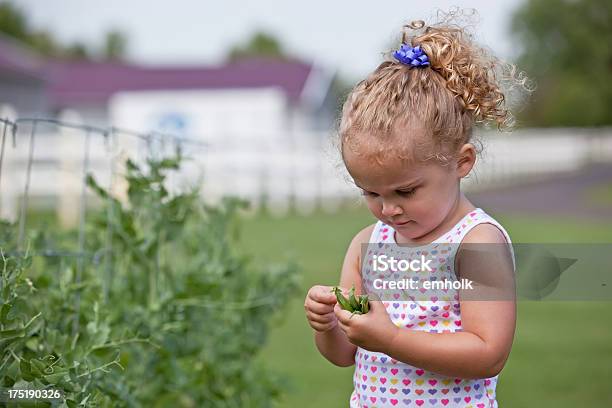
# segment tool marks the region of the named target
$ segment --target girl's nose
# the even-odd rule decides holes
[[[392,203],[387,203],[383,202],[382,209],[382,215],[386,217],[389,217],[402,214],[403,212],[401,208],[399,206]]]

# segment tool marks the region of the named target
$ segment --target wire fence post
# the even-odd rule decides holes
[[[106,141],[109,151],[109,168],[110,172],[109,177],[109,191],[107,209],[107,231],[105,255],[105,274],[103,296],[105,304],[107,301],[108,303],[109,293],[113,283],[113,267],[112,263],[113,259],[113,254],[112,250],[113,246],[113,216],[114,208],[113,191],[115,179],[115,149],[117,146],[114,130],[112,127],[106,135]]]
[[[3,168],[5,152],[6,139],[7,129],[9,126],[13,126],[13,133],[15,129],[15,125],[7,119],[0,119],[3,124],[3,130],[1,143],[0,150],[0,217],[4,211],[3,206],[3,201],[1,193],[2,189],[2,182]]]
[[[7,122],[3,122],[3,131],[1,143],[0,148],[0,192],[1,190],[2,172],[5,144],[7,128],[9,126]],[[1,200],[0,202],[0,209],[1,207]]]
[[[78,251],[80,254],[84,254],[85,238],[85,228],[87,201],[87,176],[89,168],[89,161],[91,130],[86,130],[86,135],[85,137],[84,148],[81,199],[80,215],[78,239]],[[75,304],[75,318],[73,322],[73,336],[77,334],[79,330],[80,312],[80,305],[81,295],[79,290],[77,290]],[[77,258],[77,265],[75,279],[75,281],[77,288],[81,281],[84,257],[82,255]]]
[[[23,241],[25,237],[25,228],[27,215],[28,199],[32,165],[33,159],[35,139],[38,121],[34,121],[32,124],[31,134],[30,132],[29,150],[27,164],[26,180],[24,190],[24,196],[22,202],[20,218],[18,241],[17,247],[19,251],[23,248]]]

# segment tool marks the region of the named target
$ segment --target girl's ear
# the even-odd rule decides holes
[[[465,177],[469,174],[475,163],[476,159],[476,151],[474,145],[467,143],[462,146],[456,157],[456,166],[457,175],[461,178]]]

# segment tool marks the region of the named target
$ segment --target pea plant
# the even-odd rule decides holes
[[[120,200],[89,175],[86,184],[103,205],[87,220],[82,258],[45,257],[9,258],[4,262],[0,342],[11,340],[0,348],[0,379],[5,387],[29,384],[38,388],[53,386],[64,388],[67,406],[186,407],[212,406],[217,407],[271,406],[287,385],[284,379],[264,366],[255,358],[266,342],[270,326],[300,286],[299,271],[294,263],[270,265],[264,270],[253,266],[250,255],[240,252],[232,232],[236,230],[240,212],[248,203],[236,198],[224,198],[219,205],[206,205],[195,188],[182,192],[169,192],[167,185],[167,173],[179,170],[183,157],[178,150],[176,155],[139,164],[131,160],[126,161],[127,200]],[[29,233],[30,243],[35,247],[61,247],[66,240],[76,236],[75,232],[56,233],[48,230]],[[2,229],[0,246],[7,249],[12,238]]]
[[[113,406],[113,398],[101,386],[100,380],[115,366],[120,368],[117,342],[110,340],[108,323],[104,319],[97,302],[91,304],[92,317],[84,330],[71,337],[62,327],[66,321],[53,300],[49,297],[46,309],[39,300],[50,292],[38,289],[26,274],[32,268],[32,257],[27,253],[20,257],[9,257],[4,254],[4,250],[0,250],[1,259],[0,269],[2,273],[0,289],[0,377],[1,387],[15,389],[46,389],[61,390],[64,398],[60,406]],[[54,295],[68,295],[70,289],[63,284]],[[37,404],[36,406],[50,406],[50,402]]]

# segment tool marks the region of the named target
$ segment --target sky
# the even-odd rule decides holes
[[[252,33],[260,28],[277,37],[289,53],[317,63],[331,70],[336,70],[348,80],[358,80],[375,68],[382,60],[382,52],[387,51],[398,38],[402,25],[417,19],[434,22],[437,9],[447,10],[459,4],[463,8],[473,8],[479,13],[474,32],[479,43],[489,47],[500,57],[512,60],[518,50],[513,45],[509,27],[511,14],[526,0],[487,1],[483,0],[445,1],[439,0],[417,2],[393,0],[366,1],[362,0],[310,0],[302,2],[283,0],[220,0],[214,1],[202,0],[12,0],[25,11],[33,27],[49,29],[62,43],[82,41],[93,46],[100,44],[106,31],[116,27],[128,35],[128,60],[147,65],[212,65],[221,63],[229,48],[234,44],[246,42]]]

